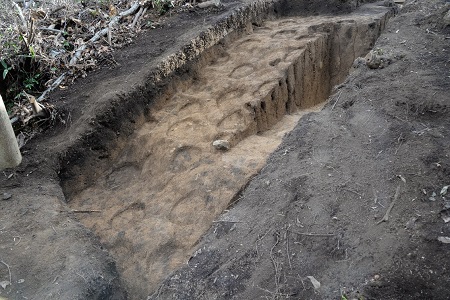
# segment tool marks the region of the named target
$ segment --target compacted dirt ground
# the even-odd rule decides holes
[[[4,171],[0,184],[0,287],[0,297],[11,299],[446,299],[450,298],[450,251],[449,152],[450,29],[448,17],[449,4],[442,0],[408,2],[396,8],[389,1],[363,6],[349,14],[355,3],[324,1],[314,6],[306,1],[277,2],[272,6],[226,1],[221,8],[196,11],[169,18],[161,28],[142,37],[141,41],[116,54],[120,66],[113,70],[103,69],[76,83],[70,90],[52,96],[58,108],[66,114],[66,121],[34,139],[23,148],[24,163],[16,169]],[[177,50],[196,38],[201,30],[225,19],[208,40],[208,32],[177,56]],[[217,149],[211,144],[218,139],[227,142],[224,149]],[[232,11],[249,4],[253,10],[241,10],[234,18]],[[176,62],[194,60],[184,66]]]

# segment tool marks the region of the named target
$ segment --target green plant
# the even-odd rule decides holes
[[[36,57],[36,53],[33,47],[33,46],[30,45],[29,48],[29,52],[32,58],[35,58]]]
[[[5,60],[1,60],[0,62],[3,68],[3,79],[4,81],[9,72],[12,68],[12,66],[8,66]]]
[[[39,73],[32,76],[30,76],[25,79],[23,83],[24,88],[28,91],[31,91],[35,89],[39,84],[40,73],[39,75]]]

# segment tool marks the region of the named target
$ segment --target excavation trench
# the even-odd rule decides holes
[[[182,264],[186,263],[199,239],[248,182],[264,165],[269,155],[280,143],[284,134],[292,129],[303,114],[320,108],[329,95],[333,86],[344,80],[355,58],[367,54],[384,27],[388,13],[387,7],[372,5],[362,7],[348,16],[294,17],[266,21],[259,26],[248,26],[246,32],[237,38],[222,40],[209,51],[208,58],[200,59],[194,77],[178,82],[151,109],[151,119],[127,138],[126,145],[92,185],[79,192],[67,192],[72,210],[93,212],[78,215],[80,221],[99,236],[103,244],[116,260],[120,274],[132,298],[140,299],[152,292],[163,279]],[[215,140],[227,140],[231,147],[228,151],[218,150],[212,145]]]

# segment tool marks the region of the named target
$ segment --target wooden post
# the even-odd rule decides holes
[[[0,96],[0,170],[15,167],[19,165],[22,159],[22,158],[17,142],[14,132],[1,95]]]

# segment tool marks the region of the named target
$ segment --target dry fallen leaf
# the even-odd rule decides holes
[[[447,194],[448,189],[450,186],[448,185],[446,186],[445,186],[441,189],[440,194],[441,196],[442,194],[442,196]]]
[[[316,290],[320,288],[321,286],[320,282],[312,276],[306,276],[311,282]]]
[[[3,289],[6,289],[7,286],[12,284],[11,283],[10,281],[2,281],[1,280],[0,285]]]

